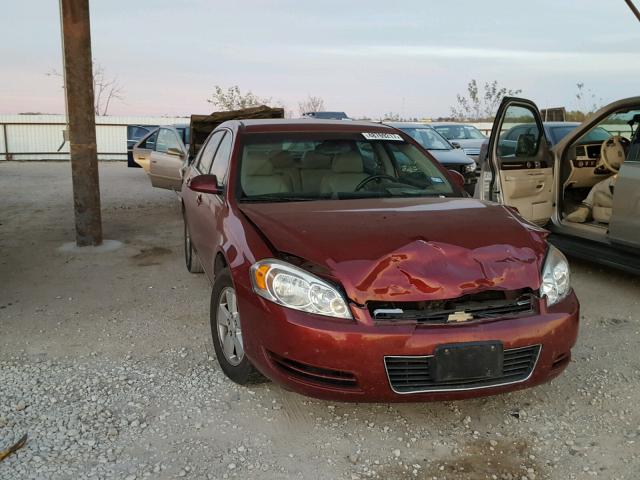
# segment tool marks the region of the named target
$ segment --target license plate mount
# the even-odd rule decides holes
[[[438,382],[491,379],[501,376],[503,371],[503,344],[498,341],[461,343],[440,345],[435,349],[434,359],[431,363],[431,376]]]

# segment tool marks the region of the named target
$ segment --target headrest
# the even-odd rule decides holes
[[[255,151],[250,151],[246,156],[244,162],[245,166],[244,170],[246,175],[259,176],[268,176],[273,174],[273,165],[268,156],[267,152]]]
[[[333,161],[332,170],[337,173],[363,173],[363,166],[362,157],[356,152],[351,151],[337,155],[336,156]]]
[[[304,156],[301,161],[301,167],[304,169],[327,169],[327,170],[331,168],[331,157],[327,155],[322,154],[312,151],[308,151]]]
[[[271,162],[275,168],[288,168],[294,166],[294,159],[288,152],[284,151],[280,151],[274,155],[270,157]]]

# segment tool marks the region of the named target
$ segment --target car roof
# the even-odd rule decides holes
[[[418,122],[401,122],[395,121],[391,122],[385,121],[384,124],[387,125],[391,126],[395,128],[409,127],[410,128],[431,128],[433,127],[429,124]]]
[[[383,124],[366,121],[321,120],[317,119],[308,118],[304,119],[250,119],[246,120],[226,122],[220,126],[226,125],[232,127],[234,122],[237,122],[239,126],[244,127],[244,131],[248,133],[255,132],[297,132],[320,131],[371,132],[387,132],[392,133],[396,130],[394,128]]]
[[[164,125],[160,125],[152,127],[153,129],[160,128],[187,128],[191,125],[187,124],[162,124]]]

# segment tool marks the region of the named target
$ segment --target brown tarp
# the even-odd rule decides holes
[[[230,120],[257,119],[284,118],[284,108],[273,108],[264,105],[239,110],[218,112],[207,115],[191,115],[190,126],[190,141],[189,154],[191,158],[196,154],[210,133],[218,126],[224,122]]]

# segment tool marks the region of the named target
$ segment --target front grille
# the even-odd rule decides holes
[[[355,376],[349,372],[323,368],[314,366],[277,355],[272,352],[268,352],[271,359],[276,366],[286,374],[301,380],[330,387],[349,387],[353,388],[357,386],[357,382]]]
[[[436,382],[431,375],[434,356],[385,356],[385,366],[390,384],[394,391],[401,394],[410,393],[445,391],[468,390],[491,387],[522,382],[530,377],[535,367],[541,348],[540,344],[527,347],[505,350],[503,356],[503,370],[500,376],[487,379],[478,379],[460,380],[445,382]]]
[[[530,314],[534,312],[535,298],[529,290],[507,292],[501,291],[487,291],[476,294],[467,295],[453,299],[418,302],[368,302],[368,309],[376,322],[414,321],[420,324],[438,324],[457,323],[455,319],[467,317],[465,321],[485,319],[505,318]]]

